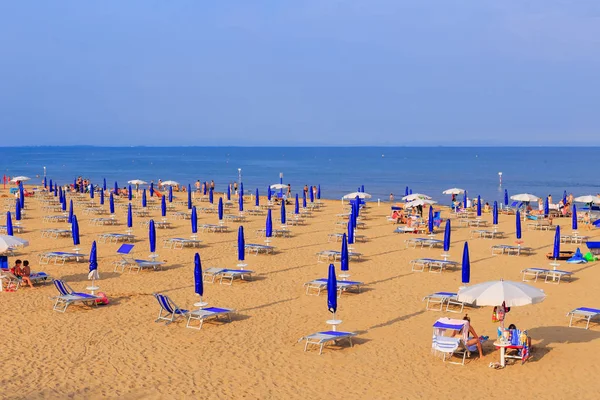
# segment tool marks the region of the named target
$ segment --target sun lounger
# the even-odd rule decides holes
[[[482,238],[494,239],[495,238],[500,238],[504,237],[504,233],[502,232],[491,230],[471,230],[471,238],[477,237]]]
[[[317,253],[318,258],[316,262],[323,262],[336,261],[341,259],[341,251],[331,250],[325,250]],[[362,256],[362,253],[354,252],[348,252],[349,259],[353,259],[360,260]]]
[[[523,275],[522,280],[525,281],[532,281],[536,282],[540,276],[545,277],[545,283],[552,283],[559,284],[561,280],[567,277],[570,279],[573,273],[569,271],[559,270],[540,268],[528,268],[521,271]]]
[[[204,281],[208,283],[214,283],[215,279],[220,278],[220,283],[221,285],[225,279],[225,284],[232,285],[234,279],[239,278],[242,280],[250,280],[253,273],[251,270],[222,268],[211,267],[203,271]]]
[[[164,229],[169,228],[171,227],[171,223],[168,221],[154,221],[157,228],[161,228]],[[150,220],[146,220],[148,221],[142,221],[140,224],[146,227],[148,227],[150,222]]]
[[[328,242],[335,241],[341,241],[343,238],[344,233],[331,233],[329,234],[328,235]],[[364,235],[354,235],[355,242],[356,241],[365,242],[366,240],[366,236]]]
[[[24,231],[24,227],[19,225],[13,224],[13,231],[17,233],[21,233]],[[7,231],[7,226],[5,225],[0,225],[0,232],[6,233]]]
[[[89,224],[98,226],[103,225],[115,225],[119,222],[116,219],[111,217],[112,218],[93,218],[89,220]]]
[[[588,241],[586,244],[587,248],[589,249],[592,254],[596,255],[600,255],[600,242],[597,241],[591,242]]]
[[[418,244],[422,249],[425,245],[431,248],[443,245],[443,241],[442,240],[426,238],[411,238],[405,240],[406,248],[410,247],[412,245],[413,248],[416,248]]]
[[[49,264],[52,260],[56,264],[60,262],[63,266],[66,261],[70,261],[74,260],[77,262],[85,260],[85,255],[80,253],[60,252],[47,252],[39,255],[39,264]]]
[[[68,229],[57,229],[50,228],[46,229],[41,230],[41,236],[44,237],[56,239],[59,237],[71,237],[72,235],[72,231]]]
[[[568,243],[581,244],[586,242],[590,238],[587,236],[581,236],[577,234],[574,234],[570,235],[561,235],[561,243]]]
[[[67,222],[68,220],[68,216],[66,215],[47,215],[43,217],[43,222]]]
[[[160,269],[165,264],[164,262],[147,260],[136,259],[129,257],[123,257],[119,264],[121,267],[121,273],[128,265],[130,274],[135,268],[138,274],[142,270],[146,269],[150,269],[155,270]]]
[[[16,290],[20,287],[22,282],[22,278],[13,274],[7,269],[0,269],[0,273],[1,279],[3,284],[7,290]],[[51,281],[52,279],[47,273],[43,272],[35,272],[31,271],[29,278],[34,285],[37,283],[45,283]]]
[[[176,219],[182,219],[184,220],[191,219],[191,213],[189,212],[180,211],[173,213],[173,215],[175,218]]]
[[[320,278],[308,282],[303,285],[306,287],[306,294],[319,296],[322,290],[327,288],[327,278]],[[356,281],[350,281],[338,280],[337,285],[338,297],[340,297],[343,292],[355,290],[358,294],[360,291],[360,287],[365,283]]]
[[[207,307],[196,310],[188,312],[188,321],[186,325],[187,328],[196,329],[200,330],[205,320],[213,319],[219,321],[221,317],[226,316],[229,322],[231,322],[231,314],[235,312],[235,310],[226,308],[212,307]],[[199,321],[199,326],[193,326],[191,321]]]
[[[274,237],[278,237],[287,238],[291,237],[291,233],[289,230],[285,229],[272,229],[272,234]],[[256,230],[256,236],[265,236],[266,233],[266,229],[260,229]]]
[[[401,227],[397,227],[394,231],[394,233],[417,233],[418,231],[417,227],[413,226],[399,226]]]
[[[500,210],[502,214],[511,215],[516,213],[516,211],[522,207],[522,202],[517,201],[513,201],[508,207],[505,207]]]
[[[356,336],[357,334],[353,332],[333,331],[324,331],[305,336],[299,339],[298,342],[305,341],[305,345],[304,350],[306,352],[309,345],[314,345],[320,347],[319,351],[319,355],[322,354],[323,348],[327,343],[332,342],[336,345],[342,340],[347,339],[351,347],[353,346],[352,341],[352,337]]]
[[[157,300],[160,306],[159,314],[155,322],[164,321],[166,325],[167,325],[173,322],[178,318],[188,316],[189,311],[178,307],[172,302],[168,296],[161,294],[156,294],[155,292],[154,296]]]
[[[411,270],[414,272],[424,272],[424,268],[429,268],[429,272],[434,272],[441,273],[444,268],[454,267],[458,266],[458,263],[454,261],[434,259],[428,258],[419,258],[410,262],[411,266]]]
[[[109,242],[110,243],[126,242],[130,242],[134,241],[135,237],[135,236],[131,234],[111,233],[104,233],[98,235],[99,237],[99,242],[105,243]]]
[[[248,253],[254,253],[256,257],[259,253],[269,254],[273,254],[276,247],[272,246],[259,244],[254,244],[248,243],[250,244],[245,244],[245,251]]]
[[[199,247],[202,241],[200,240],[181,238],[168,238],[163,241],[163,248],[178,249],[182,249],[187,246],[192,247]]]
[[[222,233],[228,231],[228,226],[224,225],[210,224],[203,224],[199,226],[199,227],[202,232]]]
[[[573,319],[586,321],[585,329],[588,329],[591,319],[600,316],[600,309],[591,308],[585,307],[580,307],[570,311],[567,315],[568,318],[570,316],[569,327],[573,327]]]
[[[70,304],[81,303],[88,305],[97,305],[96,300],[102,299],[101,297],[85,293],[75,292],[64,281],[56,279],[54,283],[60,295],[56,297],[50,298],[56,301],[55,302],[53,308],[54,311],[60,312],[64,313]]]
[[[492,246],[491,245],[492,255],[506,254],[509,255],[517,255],[526,254],[530,255],[534,250],[530,247],[526,247],[510,245],[496,245]]]
[[[462,313],[465,303],[457,301],[457,293],[451,292],[435,292],[423,298],[423,301],[427,301],[426,306],[426,310],[438,311],[442,311],[445,303],[447,312]],[[457,306],[452,308],[451,306]]]
[[[226,220],[228,220],[232,222],[245,222],[246,220],[245,216],[244,215],[234,214],[229,214],[222,217]]]

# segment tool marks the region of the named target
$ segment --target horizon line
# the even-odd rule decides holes
[[[95,148],[600,148],[600,144],[592,145],[587,144],[566,146],[562,145],[496,145],[492,144],[480,145],[383,145],[172,145],[168,146],[160,145],[86,145],[83,144],[79,145],[2,145],[0,148],[57,148],[61,147],[72,148],[80,147]]]

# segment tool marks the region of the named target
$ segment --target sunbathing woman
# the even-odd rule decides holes
[[[477,348],[479,353],[479,357],[481,360],[484,356],[483,355],[482,347],[480,339],[470,322],[470,318],[466,313],[463,319],[464,320],[469,322],[469,338],[466,344],[467,348],[468,348],[475,345]]]

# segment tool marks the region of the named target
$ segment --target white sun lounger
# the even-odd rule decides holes
[[[135,238],[135,236],[131,234],[111,233],[105,233],[97,235],[99,236],[99,242],[106,243],[106,242],[113,243],[117,243],[121,241],[124,242],[132,242]]]
[[[225,284],[232,285],[234,279],[239,278],[242,280],[250,280],[252,275],[253,271],[249,270],[211,267],[203,271],[204,281],[208,283],[214,283],[215,279],[219,278],[221,285],[225,279]]]
[[[121,272],[123,272],[126,266],[129,266],[129,270],[130,274],[136,268],[138,274],[141,270],[148,269],[157,270],[161,268],[165,263],[164,262],[147,260],[135,259],[128,257],[123,257],[122,261],[115,267],[116,271],[117,266],[121,266]]]
[[[434,272],[441,273],[444,268],[454,267],[458,266],[458,263],[454,261],[433,259],[429,258],[421,258],[414,260],[410,261],[411,267],[412,272],[424,272],[425,267],[429,268],[429,272]]]
[[[492,246],[491,245],[492,255],[506,254],[509,255],[517,255],[526,254],[530,255],[534,250],[530,247],[526,247],[510,245],[496,245]]]
[[[337,242],[342,240],[343,238],[344,233],[332,233],[328,234],[328,242],[335,241]],[[364,235],[354,235],[355,242],[356,241],[365,242],[366,240],[366,236]]]
[[[109,218],[104,217],[100,218],[93,218],[89,220],[89,224],[98,226],[101,225],[115,225],[119,222],[114,218]]]
[[[426,238],[411,238],[405,240],[406,245],[406,249],[412,245],[413,248],[416,248],[418,244],[422,249],[425,245],[431,248],[436,247],[440,245],[444,245],[442,240]]]
[[[235,310],[226,308],[212,307],[206,307],[201,309],[188,312],[188,321],[186,325],[187,328],[196,329],[200,330],[205,320],[213,319],[219,321],[221,316],[227,317],[228,321],[231,322],[231,314],[235,312]],[[199,326],[193,326],[191,321],[199,321]]]
[[[20,225],[13,224],[13,231],[18,233],[22,233],[24,231],[24,227]],[[0,225],[0,232],[2,232],[6,233],[7,231],[7,226],[5,225]]]
[[[59,229],[47,228],[49,229],[44,229],[40,232],[42,237],[46,237],[56,239],[60,237],[71,237],[72,235],[72,231],[68,229]]]
[[[203,224],[199,226],[202,232],[206,232],[219,233],[226,232],[228,231],[228,227],[227,225],[207,224]]]
[[[182,238],[168,238],[163,241],[163,248],[178,249],[182,249],[187,246],[192,247],[200,247],[201,240],[190,239]]]
[[[67,222],[68,220],[68,216],[66,215],[47,215],[43,217],[43,222]]]
[[[254,253],[256,257],[259,253],[269,254],[273,254],[275,247],[273,246],[264,245],[258,244],[245,244],[245,251],[248,253]]]
[[[582,320],[586,321],[585,329],[588,329],[591,319],[600,316],[600,309],[591,308],[585,307],[580,307],[570,311],[567,315],[568,318],[570,316],[569,327],[573,327],[573,319]]]
[[[352,337],[357,336],[357,334],[353,332],[333,331],[323,331],[302,337],[297,341],[300,342],[305,341],[305,345],[304,350],[306,352],[309,345],[319,346],[319,355],[322,354],[323,348],[327,343],[332,342],[337,345],[339,341],[347,339],[351,347],[353,346]]]
[[[49,264],[52,260],[56,264],[60,262],[63,266],[66,261],[74,260],[77,262],[85,260],[85,255],[80,253],[60,252],[47,252],[39,255],[39,264]]]
[[[451,292],[436,292],[424,297],[422,301],[427,301],[426,306],[426,310],[438,311],[442,311],[445,303],[446,307],[446,311],[450,312],[461,313],[464,308],[465,303],[457,301],[457,293]],[[450,305],[459,307],[459,309],[450,309]]]
[[[319,296],[322,290],[327,288],[327,278],[320,278],[308,282],[303,285],[307,288],[305,292],[308,295],[314,295]],[[340,297],[343,292],[350,291],[355,289],[358,294],[360,291],[360,287],[365,283],[356,281],[347,281],[339,280],[336,281],[337,285],[338,297]]]
[[[570,279],[573,273],[569,271],[549,269],[543,268],[528,268],[521,271],[523,275],[522,280],[525,281],[532,281],[536,282],[541,275],[545,278],[545,283],[549,283],[560,284],[561,279],[568,278]]]
[[[331,250],[324,250],[316,253],[318,257],[317,262],[321,263],[322,262],[336,261],[341,259],[341,251]],[[362,253],[354,252],[348,252],[349,259],[353,259],[360,260],[362,256]]]

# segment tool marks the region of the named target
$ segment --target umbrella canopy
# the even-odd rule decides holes
[[[320,183],[317,188],[317,199],[321,199],[321,190]]]
[[[538,201],[539,198],[536,196],[531,194],[523,193],[524,194],[520,194],[514,195],[510,197],[512,200],[524,202],[533,202]]]
[[[278,184],[274,184],[270,185],[270,189],[278,190],[283,189],[287,189],[287,185],[280,183],[276,183]]]
[[[327,296],[328,310],[335,315],[337,308],[337,282],[335,272],[335,268],[333,264],[330,264],[328,277],[327,284]]]
[[[203,195],[206,195],[207,194],[208,186],[208,182],[204,182],[203,187]]]
[[[131,201],[132,199],[132,188],[130,184],[128,187],[128,200]]]
[[[240,212],[242,212],[244,209],[243,197],[241,194],[238,198],[238,207]]]
[[[437,202],[432,200],[422,199],[416,199],[414,200],[409,202],[405,204],[405,208],[411,208],[419,206],[429,205],[436,204]]]
[[[282,201],[281,204],[281,224],[285,225],[286,223],[286,216],[285,201]]]
[[[490,281],[463,288],[458,291],[457,300],[463,302],[479,306],[499,306],[504,303],[506,307],[513,307],[540,303],[546,298],[545,293],[541,290],[521,282],[517,282],[500,280],[501,281]]]
[[[578,229],[577,212],[576,205],[573,205],[572,214],[572,228],[573,230],[577,230]]]
[[[214,204],[214,197],[213,190],[212,187],[209,191],[209,202],[210,204]]]
[[[428,225],[428,229],[429,233],[433,233],[434,229],[433,214],[433,207],[430,206],[429,209]]]
[[[560,226],[556,226],[555,237],[554,236],[553,252],[552,256],[556,261],[560,256],[560,245],[561,239],[560,230]]]
[[[345,199],[354,199],[358,196],[361,199],[368,199],[372,197],[369,193],[359,192],[354,192],[346,194],[341,198]]]
[[[24,246],[22,247],[28,246],[29,242],[26,240],[17,237],[6,235],[0,235],[0,254],[11,248],[22,246]]]
[[[469,253],[468,244],[469,243],[465,242],[463,251],[462,264],[462,283],[466,285],[470,282],[470,260]]]
[[[354,230],[354,218],[349,218],[347,226],[347,240],[348,244],[353,244],[355,243]]]
[[[92,273],[97,270],[98,266],[97,255],[97,248],[96,241],[93,241],[90,252],[89,259],[89,272]]]
[[[586,195],[584,196],[580,196],[573,199],[574,202],[577,202],[590,204],[594,203],[596,204],[600,204],[600,197],[591,195]]]
[[[132,180],[128,181],[129,184],[136,185],[140,185],[147,184],[147,182],[137,179]]]
[[[314,194],[315,196],[314,190],[310,190],[310,202],[313,203],[314,203]]]
[[[144,189],[142,193],[142,207],[147,207],[147,198],[146,189]]]
[[[227,200],[230,201],[231,199],[231,185],[228,185],[227,192]]]
[[[166,200],[165,196],[162,196],[161,201],[161,213],[162,217],[166,217],[167,209],[166,204]]]
[[[243,226],[240,226],[238,230],[238,261],[244,261],[245,259],[245,246],[244,231]]]
[[[218,216],[219,220],[222,220],[223,218],[224,209],[223,206],[223,202],[222,197],[219,198],[218,207]]]
[[[133,223],[132,208],[131,204],[128,204],[127,222],[127,226],[128,228],[132,228],[133,227]]]
[[[340,254],[341,266],[341,270],[344,271],[348,271],[349,269],[349,263],[348,246],[346,233],[344,233],[342,239],[341,256]]]
[[[450,248],[451,236],[451,224],[450,219],[447,219],[446,221],[444,235],[444,241],[443,246],[444,252],[448,252]]]
[[[451,188],[442,192],[443,194],[450,195],[455,195],[464,193],[465,191],[464,189],[456,188]]]
[[[177,186],[180,184],[177,182],[172,180],[169,180],[162,182],[162,185],[165,186]]]
[[[16,176],[18,177],[14,177],[9,181],[12,182],[24,182],[29,180],[32,179],[26,176]]]
[[[76,246],[80,244],[79,229],[78,221],[76,215],[73,215],[71,225],[72,223],[71,229],[72,227],[72,237],[74,245]]]
[[[409,188],[407,185],[405,188],[405,191],[404,195],[407,196],[411,193],[409,193]]]
[[[266,223],[265,236],[268,237],[272,237],[272,210],[270,209],[269,208],[267,212]]]
[[[168,196],[169,202],[170,203],[174,202],[173,201],[173,186],[169,186]]]
[[[150,251],[151,253],[155,253],[156,249],[156,233],[154,220],[150,220],[149,225],[149,245]]]
[[[155,183],[151,182],[150,187],[150,196],[153,197],[154,195],[154,184]]]
[[[258,188],[256,188],[255,195],[255,206],[258,207],[260,206],[260,201],[259,192]]]
[[[188,209],[192,209],[192,197],[191,186],[192,185],[188,184],[187,199],[187,207]],[[212,204],[212,201],[211,202]]]
[[[429,196],[424,194],[417,193],[413,193],[415,194],[410,194],[401,198],[403,199],[401,200],[409,202],[419,199],[429,200],[433,199]]]
[[[113,193],[110,193],[109,200],[109,210],[111,214],[114,214],[115,212],[114,200]]]
[[[240,184],[240,188],[239,195],[243,197],[244,195],[244,186],[242,181]]]
[[[62,201],[61,204],[61,208],[63,212],[66,211],[67,207],[66,206],[66,196],[64,196]]]
[[[195,253],[194,260],[194,287],[195,293],[202,297],[204,289],[203,284],[203,277],[200,257],[199,253]]]
[[[195,206],[192,207],[191,216],[191,230],[193,234],[196,234],[197,232],[197,225],[198,219],[197,214],[197,210]]]
[[[299,214],[299,200],[298,193],[296,193],[295,197],[295,201],[294,212],[295,214]]]
[[[504,205],[507,206],[508,206],[509,202],[508,190],[506,189],[505,188],[504,195]]]
[[[90,199],[94,199],[95,190],[93,185],[90,184],[90,189],[89,193]]]
[[[521,239],[522,238],[521,223],[520,213],[521,212],[517,211],[515,216],[516,218],[516,237],[517,239]]]
[[[12,222],[11,213],[10,211],[7,211],[6,216],[6,228],[7,234],[8,236],[12,236],[14,235],[14,231]]]
[[[479,218],[482,214],[481,201],[481,197],[482,196],[478,195],[477,204],[477,215]]]
[[[105,201],[104,197],[104,193],[105,189],[101,188],[100,191],[100,200],[99,198],[100,205],[104,205]]]
[[[20,221],[22,218],[22,211],[20,203],[17,198],[17,200],[15,202],[15,220]]]
[[[73,202],[74,201],[70,200],[69,205],[69,211],[67,221],[68,223],[72,223],[73,211]]]
[[[58,185],[55,185],[54,190],[54,197],[58,197]]]
[[[493,225],[498,225],[498,205],[497,201],[494,201],[492,213],[493,223]]]

